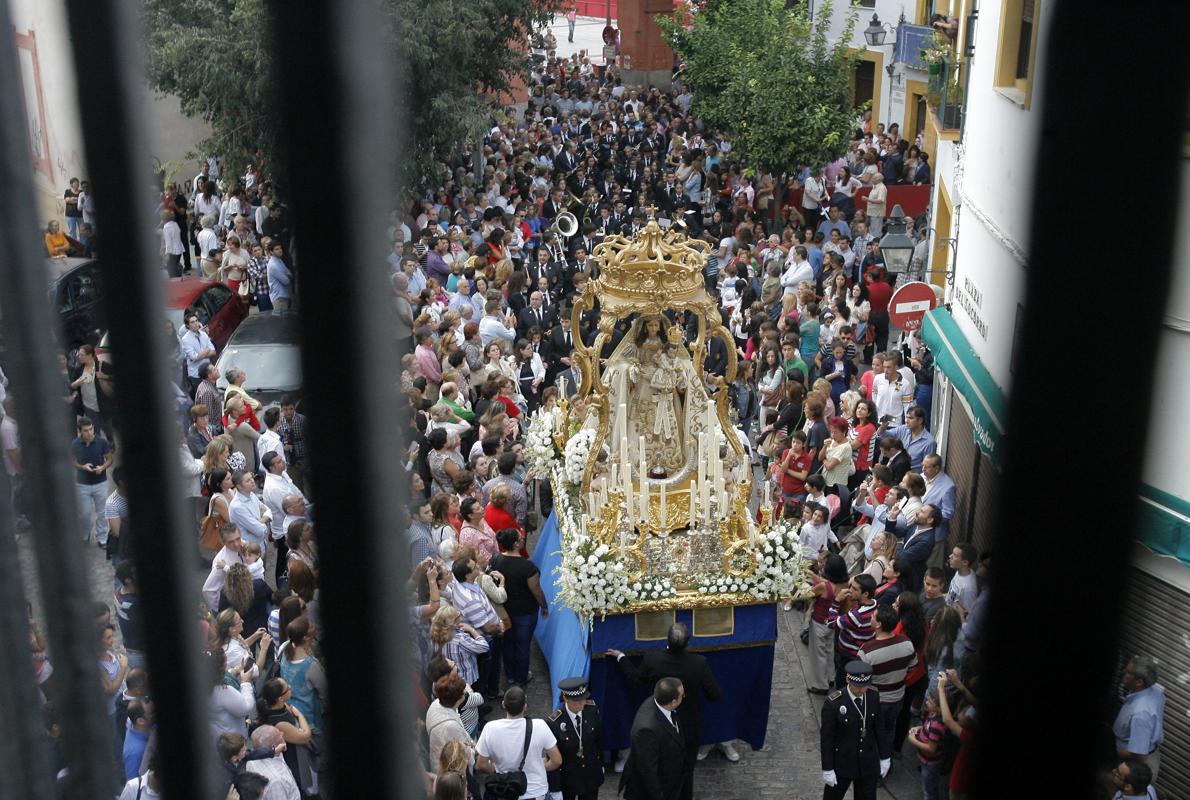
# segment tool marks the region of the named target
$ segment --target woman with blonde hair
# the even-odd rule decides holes
[[[228,666],[242,666],[250,659],[255,660],[249,673],[254,681],[264,667],[272,639],[263,626],[246,638],[243,635],[244,625],[240,614],[233,608],[227,608],[218,614],[213,631],[214,639],[213,644],[224,650]],[[252,651],[252,647],[258,647],[254,657]]]
[[[234,233],[230,233],[225,239],[227,250],[223,253],[218,273],[220,279],[224,281],[234,293],[238,292],[239,285],[247,277],[248,261],[247,253],[241,247],[240,237]]]
[[[882,531],[875,536],[871,543],[873,557],[868,563],[863,573],[873,577],[878,585],[884,581],[884,572],[891,564],[896,552],[897,540],[892,534]]]
[[[217,470],[223,470],[230,474],[231,470],[229,466],[230,445],[227,437],[221,435],[213,437],[208,443],[202,459],[203,475],[209,476]]]
[[[250,630],[267,629],[269,602],[271,591],[263,579],[252,578],[250,566],[241,563],[231,565],[227,572],[218,607],[221,612],[229,608],[237,612],[244,621],[244,626]]]
[[[459,676],[468,684],[475,684],[479,678],[476,656],[489,651],[489,644],[482,634],[471,625],[463,621],[459,611],[452,606],[443,606],[434,614],[430,626],[430,639],[436,654],[457,663]]]
[[[255,443],[261,436],[257,429],[256,418],[240,393],[229,393],[225,401],[223,422],[226,435],[230,435],[233,449],[243,457],[245,465],[256,465]]]
[[[811,387],[811,393],[817,396],[823,401],[824,409],[824,419],[830,419],[836,416],[836,410],[831,391],[832,387],[830,382],[823,378],[817,378],[813,383]]]

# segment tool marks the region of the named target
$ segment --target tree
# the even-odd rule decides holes
[[[489,126],[500,99],[530,73],[529,33],[550,22],[562,0],[379,0],[391,47],[401,61],[405,95],[401,108],[407,138],[401,153],[394,153],[405,185],[415,190],[429,180],[435,186],[446,170],[442,162],[464,141],[472,140]],[[178,96],[185,114],[201,117],[212,126],[213,134],[199,149],[223,155],[228,168],[235,170],[259,158],[272,163],[280,138],[268,32],[271,28],[268,0],[143,0],[149,84],[154,90]]]
[[[731,132],[734,147],[751,167],[779,174],[804,166],[818,167],[843,155],[855,126],[858,110],[853,108],[851,82],[858,55],[847,48],[858,17],[854,6],[849,9],[842,35],[834,44],[827,39],[833,2],[828,0],[818,8],[813,25],[806,16],[805,4],[797,3],[788,8],[785,0],[716,0],[697,10],[688,8],[657,19],[683,63],[685,82],[693,96],[693,109],[709,126]]]

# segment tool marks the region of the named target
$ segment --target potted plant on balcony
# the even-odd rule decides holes
[[[926,65],[927,70],[930,75],[937,75],[942,73],[944,63],[952,51],[950,41],[937,33],[931,33],[923,38],[919,53],[922,60]]]

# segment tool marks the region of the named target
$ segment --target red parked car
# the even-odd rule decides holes
[[[179,335],[184,329],[184,313],[187,308],[194,308],[216,348],[221,351],[237,327],[248,315],[249,305],[241,299],[224,283],[196,277],[168,278],[165,283],[166,305],[164,317],[170,321]],[[109,360],[109,334],[105,332],[96,348],[96,354],[102,360]]]

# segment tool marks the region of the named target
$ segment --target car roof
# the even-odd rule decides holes
[[[73,257],[65,258],[49,258],[45,259],[48,281],[51,284],[59,280],[65,275],[78,267],[92,263],[99,264],[94,259]]]
[[[299,344],[299,315],[295,312],[282,312],[270,311],[251,315],[244,319],[236,329],[226,347],[238,347],[275,344]]]
[[[196,277],[170,278],[165,282],[166,308],[184,308],[188,306],[206,289],[215,284],[223,285],[219,282]]]

